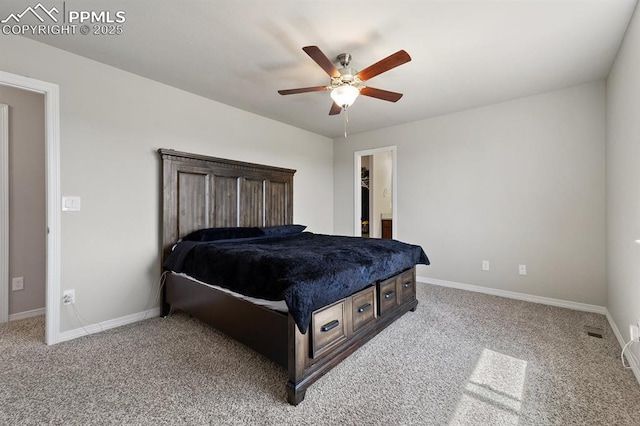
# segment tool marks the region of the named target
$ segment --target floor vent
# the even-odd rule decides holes
[[[587,326],[585,326],[585,330],[588,335],[594,337],[598,338],[602,338],[603,336],[603,332],[602,328]]]

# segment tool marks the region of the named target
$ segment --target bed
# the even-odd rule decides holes
[[[430,263],[421,248],[390,240],[373,240],[364,243],[361,238],[320,235],[306,232],[303,226],[293,224],[293,170],[160,149],[159,153],[162,160],[162,261],[168,273],[163,290],[161,311],[164,317],[174,310],[183,311],[209,324],[277,363],[288,371],[287,401],[295,406],[303,400],[310,385],[406,312],[415,310],[418,303],[415,296],[415,263]],[[387,254],[374,261],[368,260],[366,252],[372,247]],[[285,301],[283,310],[255,300],[275,301]],[[335,252],[345,252],[345,263],[332,259]],[[293,262],[281,264],[280,253]],[[216,262],[228,269],[219,271]],[[311,247],[307,254],[303,253],[304,247]]]

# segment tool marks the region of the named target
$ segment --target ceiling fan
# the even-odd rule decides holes
[[[359,94],[391,102],[397,102],[404,94],[375,88],[363,85],[364,82],[378,75],[410,61],[411,57],[406,51],[401,50],[375,63],[359,72],[349,67],[352,56],[347,53],[338,54],[337,61],[342,66],[339,70],[317,46],[307,46],[302,48],[330,77],[330,84],[326,85],[284,90],[278,90],[279,95],[287,95],[321,91],[331,91],[331,96],[334,101],[328,115],[336,115],[353,104]]]

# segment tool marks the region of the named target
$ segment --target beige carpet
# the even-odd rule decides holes
[[[158,318],[49,347],[44,344],[44,318],[36,318],[0,325],[0,425],[44,424],[143,424],[370,425],[445,425],[449,424],[504,425],[636,425],[640,424],[640,387],[631,372],[620,367],[620,348],[603,316],[468,292],[418,284],[419,310],[404,316],[312,386],[301,404],[295,408],[285,402],[286,371],[196,320],[178,314],[166,319]],[[603,340],[586,335],[584,325],[604,328]]]

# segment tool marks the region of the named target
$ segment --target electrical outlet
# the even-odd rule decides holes
[[[639,333],[639,329],[637,325],[630,325],[630,339],[634,341],[638,341],[640,340]]]
[[[24,290],[24,277],[14,277],[16,278],[12,278],[12,291]]]
[[[482,270],[485,271],[489,271],[490,269],[490,265],[488,260],[483,260],[482,263]]]
[[[65,290],[63,293],[63,297],[62,299],[63,305],[75,304],[75,290]]]
[[[527,275],[527,272],[526,265],[521,265],[523,264],[519,265],[519,275]]]

